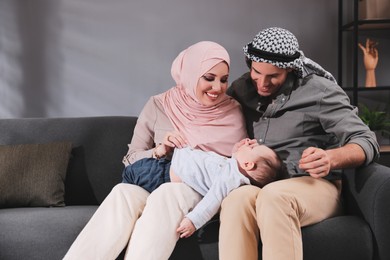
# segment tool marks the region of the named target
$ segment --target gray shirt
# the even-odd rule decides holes
[[[225,157],[211,151],[207,152],[186,147],[181,149],[175,149],[172,160],[171,167],[175,174],[180,177],[182,181],[199,193],[204,197],[186,217],[189,218],[197,229],[201,227],[217,213],[220,207],[222,201],[228,194],[232,190],[244,184],[250,184],[249,179],[240,173],[236,159]]]
[[[357,114],[357,108],[352,106],[348,97],[341,87],[327,79],[313,74],[300,80],[291,72],[273,100],[260,96],[252,82],[250,74],[246,73],[237,80],[233,82],[227,93],[237,100],[242,106],[246,121],[249,138],[257,138],[259,143],[265,144],[276,151],[286,163],[291,176],[308,175],[298,168],[298,162],[303,151],[310,146],[326,149],[337,148],[349,143],[354,143],[360,145],[366,154],[366,165],[379,155],[379,147],[375,135],[361,120]],[[325,178],[330,179],[341,179],[341,171],[333,171]],[[262,106],[268,102],[269,106]]]

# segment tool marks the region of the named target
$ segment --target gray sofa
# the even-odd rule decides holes
[[[112,117],[9,119],[0,119],[0,144],[48,143],[58,141],[72,141],[71,157],[67,169],[65,183],[65,207],[9,207],[0,209],[0,259],[5,260],[29,259],[50,260],[61,259],[77,235],[113,186],[121,181],[122,164],[121,160],[127,149],[127,145],[130,141],[136,121],[136,117]],[[390,186],[390,168],[375,163],[361,169],[346,171],[344,175],[343,196],[345,207],[345,214],[302,229],[305,260],[344,260],[348,259],[361,260],[390,260]],[[218,217],[208,223],[190,238],[179,241],[170,259],[218,259]],[[123,252],[118,258],[123,258]]]

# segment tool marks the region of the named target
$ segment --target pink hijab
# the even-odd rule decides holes
[[[231,152],[234,144],[247,136],[244,120],[240,105],[233,99],[225,94],[225,98],[221,102],[214,106],[208,107],[201,104],[196,96],[196,89],[199,78],[220,62],[225,62],[229,65],[230,59],[226,50],[220,45],[216,43],[208,41],[202,41],[191,46],[179,54],[172,64],[171,72],[172,76],[176,83],[176,86],[159,95],[160,100],[168,117],[176,130],[183,134],[188,141],[191,147],[198,148],[207,151],[213,151],[225,156],[231,156]]]

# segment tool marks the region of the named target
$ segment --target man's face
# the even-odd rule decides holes
[[[257,88],[258,94],[262,96],[271,96],[276,93],[285,81],[289,72],[292,70],[290,69],[282,69],[271,64],[262,62],[253,62],[252,60],[250,74],[254,84]]]

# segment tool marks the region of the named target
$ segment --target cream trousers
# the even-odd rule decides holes
[[[116,185],[100,206],[87,224],[78,236],[65,256],[64,260],[112,260],[116,258],[127,245],[125,260],[164,260],[168,259],[174,248],[179,237],[176,230],[183,217],[200,201],[201,197],[197,192],[182,183],[167,183],[162,185],[151,194],[137,186],[129,184],[120,184]]]
[[[262,260],[303,260],[303,252],[301,227],[317,223],[327,218],[341,214],[340,194],[342,185],[336,185],[324,179],[316,179],[306,176],[274,182],[261,189],[251,185],[243,186],[231,192],[223,202],[220,215],[221,224],[219,238],[219,250],[220,260],[235,260],[239,259],[252,260],[258,260],[258,245],[261,238],[262,246]]]

